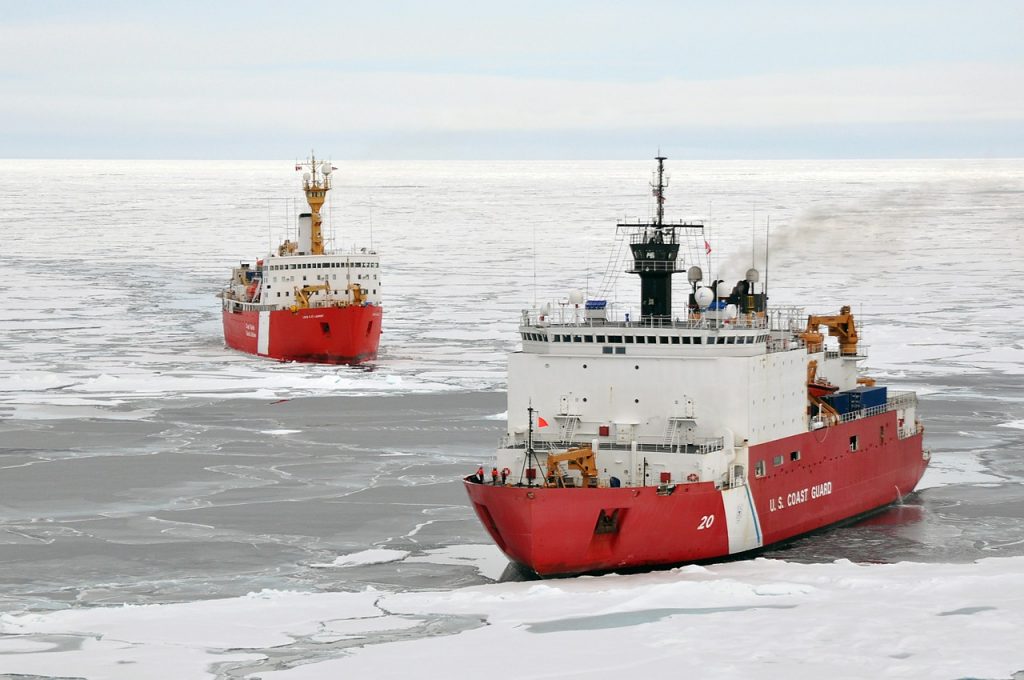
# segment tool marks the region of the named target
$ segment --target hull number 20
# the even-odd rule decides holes
[[[715,517],[714,515],[709,515],[707,516],[702,516],[698,526],[696,530],[703,530],[709,528],[713,525]]]

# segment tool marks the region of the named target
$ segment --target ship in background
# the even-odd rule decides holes
[[[233,349],[278,360],[340,364],[354,364],[376,359],[382,320],[380,262],[378,254],[372,249],[362,248],[345,251],[328,251],[324,245],[321,209],[331,188],[332,164],[311,157],[307,162],[296,164],[296,170],[304,170],[302,187],[310,210],[299,215],[296,241],[287,240],[263,258],[234,268],[230,280],[221,292],[223,329],[226,344]]]
[[[849,306],[829,315],[807,315],[802,308],[770,306],[758,271],[751,267],[730,291],[719,280],[706,282],[700,266],[684,267],[679,248],[688,243],[696,261],[708,246],[701,223],[665,222],[665,158],[659,155],[652,185],[657,211],[652,221],[619,224],[629,241],[633,273],[641,278],[640,318],[614,314],[603,300],[586,300],[576,291],[558,306],[523,311],[519,330],[523,349],[510,355],[508,381],[508,427],[492,470],[465,477],[464,484],[478,518],[507,558],[544,577],[681,564],[749,552],[882,508],[914,490],[928,463],[915,393],[892,391],[861,375],[857,364],[866,358]],[[672,305],[672,276],[686,271],[689,301],[680,310]]]

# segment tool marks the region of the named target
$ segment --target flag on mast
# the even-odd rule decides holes
[[[712,251],[712,249],[708,241],[704,239],[704,243],[706,254],[710,255]]]
[[[547,427],[549,424],[543,417],[539,416],[538,417],[537,423],[539,428]]]

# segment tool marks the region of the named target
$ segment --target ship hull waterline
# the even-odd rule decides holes
[[[356,364],[374,360],[377,354],[381,330],[382,308],[377,305],[349,305],[341,307],[320,307],[295,310],[251,311],[232,311],[226,308],[222,312],[223,331],[226,345],[233,349],[258,356],[284,361],[336,364]]]
[[[478,517],[500,549],[512,561],[544,577],[661,567],[712,560],[757,550],[864,515],[898,501],[913,491],[928,464],[920,432],[903,439],[896,438],[896,413],[889,412],[751,447],[750,460],[767,460],[769,467],[764,477],[750,478],[745,485],[723,490],[710,481],[656,486],[582,489],[492,485],[465,479],[465,486]],[[751,516],[754,533],[749,539],[729,534],[741,528],[725,514],[742,510]],[[863,445],[851,452],[849,442],[855,435]],[[772,465],[776,455],[787,456],[782,466]],[[788,460],[793,451],[800,451],[800,460]]]

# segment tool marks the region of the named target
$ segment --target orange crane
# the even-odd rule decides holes
[[[806,330],[801,333],[799,337],[805,341],[809,353],[820,352],[825,338],[818,328],[823,325],[827,327],[829,336],[839,338],[840,355],[856,355],[857,351],[858,336],[856,332],[854,318],[848,305],[844,305],[838,315],[809,315]]]
[[[565,480],[561,474],[558,464],[565,460],[569,467],[580,471],[582,478],[582,487],[597,486],[598,472],[594,452],[590,446],[570,449],[561,453],[549,453],[547,457],[547,473],[545,486],[551,487],[555,486],[562,487],[566,486]]]

